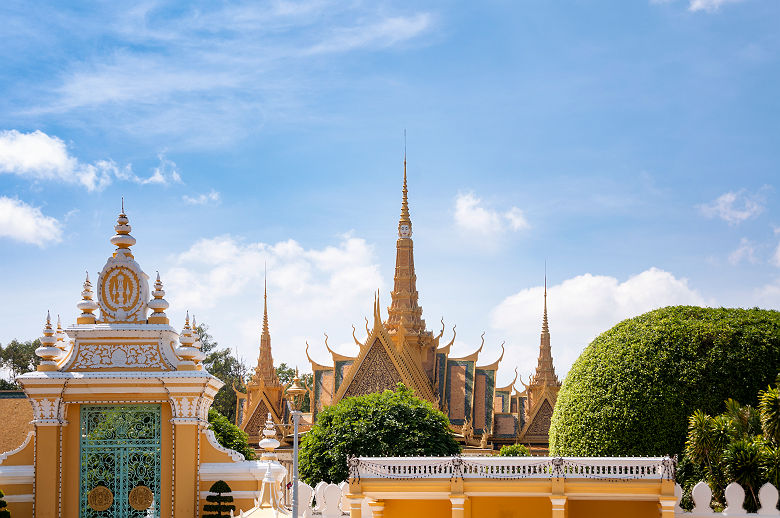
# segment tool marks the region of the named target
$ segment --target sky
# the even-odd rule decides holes
[[[249,2],[6,2],[0,4],[0,295],[0,342],[39,337],[47,309],[74,324],[85,270],[95,279],[113,248],[109,242],[123,196],[135,239],[134,256],[150,277],[160,272],[173,325],[180,330],[187,310],[250,365],[256,362],[261,326],[264,272],[267,268],[269,311],[274,360],[308,369],[305,346],[318,363],[331,363],[323,341],[344,354],[357,354],[351,329],[363,340],[376,289],[385,307],[390,304],[405,144],[418,290],[428,328],[450,340],[457,325],[453,355],[469,355],[485,339],[480,364],[492,364],[506,346],[498,377],[499,385],[530,376],[538,354],[546,263],[552,352],[561,378],[592,338],[622,320],[662,306],[678,304],[779,309],[780,303],[780,65],[780,2],[773,0],[667,0],[420,2],[310,0]]]

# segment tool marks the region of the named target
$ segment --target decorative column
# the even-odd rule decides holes
[[[383,518],[384,514],[384,508],[385,504],[384,500],[370,500],[368,504],[372,512],[373,518]]]
[[[557,476],[552,479],[551,493],[550,498],[552,506],[552,512],[551,514],[552,518],[567,518],[567,498],[565,495],[565,480],[562,476]],[[556,465],[554,468],[559,469],[561,465]]]
[[[467,497],[462,495],[460,496],[450,496],[451,508],[451,518],[466,518],[466,511]]]
[[[362,506],[363,496],[359,494],[355,495],[351,494],[346,496],[349,500],[350,510],[350,518],[361,518],[362,514]]]

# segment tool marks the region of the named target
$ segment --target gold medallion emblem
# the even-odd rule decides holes
[[[135,273],[130,269],[121,265],[109,271],[108,275],[104,278],[102,287],[105,303],[108,308],[113,311],[120,309],[127,311],[131,310],[138,302],[139,296],[139,280]]]
[[[103,485],[98,485],[88,493],[87,498],[90,508],[96,511],[104,511],[110,508],[113,502],[113,494],[110,489]]]
[[[135,486],[130,492],[128,498],[130,506],[134,509],[139,511],[148,509],[152,504],[154,500],[154,495],[151,489],[143,485]]]

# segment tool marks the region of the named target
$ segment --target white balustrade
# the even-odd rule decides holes
[[[403,479],[426,478],[450,478],[454,476],[460,476],[464,478],[499,478],[504,479],[527,478],[587,478],[610,479],[652,479],[671,478],[673,470],[672,460],[667,457],[644,458],[626,457],[603,457],[597,458],[575,457],[457,457],[362,457],[358,459],[352,459],[353,473],[361,478],[390,478]]]
[[[749,513],[744,509],[745,491],[739,484],[732,482],[727,486],[725,491],[726,507],[722,513],[715,513],[712,507],[712,491],[706,482],[700,481],[693,487],[692,496],[694,507],[690,512],[683,511],[679,506],[682,490],[679,484],[675,484],[675,495],[677,499],[677,505],[675,509],[675,516],[682,518],[706,518],[725,517],[744,518],[771,517],[780,518],[780,512],[777,507],[778,503],[778,490],[771,483],[766,483],[759,489],[758,498],[760,506],[757,513]]]

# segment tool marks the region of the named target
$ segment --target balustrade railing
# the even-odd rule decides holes
[[[673,479],[675,461],[668,457],[639,458],[635,457],[602,457],[596,458],[574,457],[454,457],[349,457],[348,462],[351,477],[359,479],[382,478],[404,479],[427,478],[498,478],[503,479],[552,478],[641,479]]]

